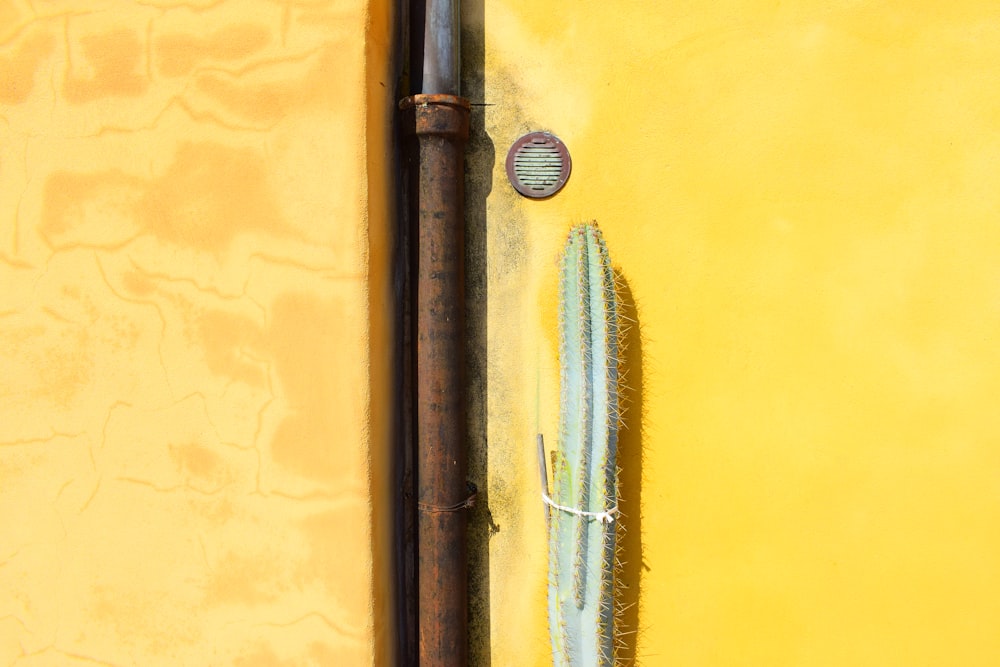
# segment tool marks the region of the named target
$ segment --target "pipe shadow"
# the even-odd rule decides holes
[[[479,491],[470,519],[468,536],[469,664],[478,667],[489,667],[491,663],[490,634],[490,574],[489,541],[501,529],[494,522],[489,505],[487,433],[488,424],[487,345],[487,302],[488,298],[487,257],[487,199],[492,189],[492,176],[495,160],[495,147],[486,130],[485,75],[485,45],[484,0],[461,0],[462,29],[461,33],[462,93],[471,103],[470,134],[466,152],[465,177],[465,214],[467,363],[468,475]]]
[[[396,167],[393,173],[397,210],[392,270],[395,328],[393,341],[395,398],[397,408],[394,415],[392,489],[395,512],[393,524],[395,663],[401,667],[414,667],[418,664],[416,517],[416,485],[414,465],[415,452],[414,447],[415,428],[412,398],[415,387],[415,369],[412,308],[413,298],[412,272],[414,261],[411,230],[410,191],[410,175],[414,166],[397,110],[392,119],[393,150]],[[413,60],[413,35],[420,32],[414,29],[413,13],[422,24],[423,10],[422,0],[402,0],[397,6],[395,33],[395,99],[399,100],[411,94],[413,89],[410,65]]]
[[[644,452],[643,447],[643,359],[641,326],[637,307],[628,281],[620,268],[614,268],[618,289],[620,313],[623,322],[621,372],[621,398],[624,410],[618,445],[619,487],[619,506],[621,518],[618,524],[618,570],[616,580],[616,603],[618,610],[616,617],[616,665],[635,665],[639,624],[639,600],[643,573],[650,570],[643,560],[641,500],[642,492]]]

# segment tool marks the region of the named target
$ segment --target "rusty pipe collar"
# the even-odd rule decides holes
[[[469,112],[471,108],[469,100],[457,96],[445,94],[419,94],[404,98],[398,104],[406,119],[412,112],[413,120],[404,122],[404,130],[409,134],[423,135],[427,134],[453,136],[465,139],[469,136]]]

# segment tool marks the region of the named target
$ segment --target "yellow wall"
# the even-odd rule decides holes
[[[489,193],[486,209],[487,292],[488,503],[497,532],[488,541],[491,665],[549,665],[544,599],[546,551],[532,440],[538,428],[554,443],[557,417],[556,262],[565,233],[573,222],[597,219],[638,309],[628,360],[632,409],[622,450],[626,577],[639,587],[637,655],[641,664],[699,666],[1000,665],[1000,537],[1000,426],[994,405],[1000,392],[1000,168],[1000,15],[994,2],[642,2],[491,0],[467,5],[468,54],[484,53],[485,85],[479,96],[488,139],[474,139],[478,159],[493,165],[491,180],[472,180],[471,195]],[[502,165],[508,147],[524,130],[550,129],[568,143],[574,171],[565,191],[548,201],[521,200],[506,182]]]
[[[0,571],[0,665],[343,665],[388,664],[386,496],[388,387],[387,203],[388,3],[241,0],[176,2],[6,0],[0,3]]]

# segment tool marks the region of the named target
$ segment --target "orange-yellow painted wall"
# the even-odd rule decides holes
[[[389,3],[236,1],[204,2],[59,1],[10,0],[0,3],[0,571],[0,664],[21,667],[49,665],[390,665],[386,482],[388,439],[388,223]]]
[[[596,218],[637,308],[627,365],[633,406],[622,448],[626,573],[639,606],[628,614],[639,630],[633,648],[640,664],[693,666],[992,665],[999,664],[1000,558],[1000,427],[994,404],[1000,389],[1000,69],[1000,13],[993,2],[631,2],[467,2],[467,54],[481,53],[485,67],[480,97],[483,134],[473,142],[493,173],[469,189],[486,200],[487,364],[488,505],[495,532],[488,540],[490,665],[550,665],[544,602],[546,550],[533,447],[537,429],[555,439],[557,418],[556,261],[570,224]],[[573,154],[573,175],[564,191],[548,201],[528,201],[513,193],[502,171],[507,148],[522,132],[553,130]]]

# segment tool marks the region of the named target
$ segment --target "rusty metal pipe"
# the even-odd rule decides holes
[[[400,103],[414,156],[411,172],[411,220],[415,221],[417,245],[414,257],[415,301],[415,419],[417,506],[417,616],[420,667],[465,667],[468,658],[467,621],[467,514],[473,495],[467,483],[464,334],[464,213],[463,208],[464,152],[469,130],[469,101],[452,95],[421,95],[406,98]]]
[[[460,95],[460,21],[458,0],[426,0],[424,24],[424,47],[421,91],[425,94],[441,94]]]

